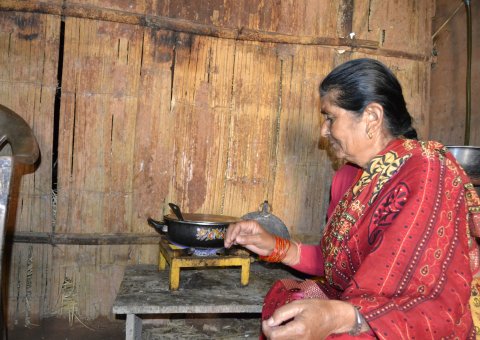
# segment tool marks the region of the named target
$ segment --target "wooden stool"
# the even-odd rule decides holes
[[[226,255],[199,256],[186,254],[185,250],[170,244],[166,238],[162,237],[160,242],[159,263],[159,270],[165,270],[167,262],[170,266],[169,281],[169,286],[170,290],[176,290],[179,288],[180,278],[180,268],[218,267],[241,266],[241,283],[243,286],[248,285],[251,259],[248,252],[241,249],[237,249]]]

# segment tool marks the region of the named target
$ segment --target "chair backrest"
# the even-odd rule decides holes
[[[12,149],[12,155],[17,162],[28,164],[33,164],[39,158],[39,150],[37,142],[32,130],[23,118],[10,109],[0,104],[0,150],[8,142]]]

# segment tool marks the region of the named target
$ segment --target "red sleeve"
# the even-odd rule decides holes
[[[300,260],[298,264],[291,267],[301,272],[312,275],[318,276],[322,276],[324,273],[324,263],[322,250],[320,244],[315,245],[298,244],[301,248],[300,256]]]

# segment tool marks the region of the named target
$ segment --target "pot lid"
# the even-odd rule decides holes
[[[283,238],[290,239],[290,235],[288,229],[282,220],[276,216],[271,213],[271,207],[268,202],[269,201],[265,201],[259,206],[259,210],[256,212],[251,212],[241,217],[244,220],[255,220],[263,227],[268,231],[273,234],[279,236]]]

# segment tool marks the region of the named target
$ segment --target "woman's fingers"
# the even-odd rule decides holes
[[[267,255],[272,251],[275,244],[275,240],[274,236],[263,229],[256,220],[248,220],[230,224],[226,232],[224,243],[226,248],[230,247],[234,244],[240,245],[260,255]]]
[[[244,233],[249,232],[250,227],[248,222],[246,225],[245,221],[234,223],[233,223],[228,226],[225,236],[225,247],[230,248],[233,244],[237,244],[238,242],[237,238],[240,233]]]
[[[297,338],[300,339],[305,339],[304,336],[303,325],[294,320],[284,325],[274,326],[268,326],[266,321],[262,321],[262,330],[267,339],[276,340],[289,339],[293,339]]]
[[[234,244],[235,244],[239,243],[237,239],[240,234],[248,233],[252,233],[250,223],[244,223],[248,221],[241,221],[243,222],[239,222],[231,224],[229,226],[227,229],[225,236],[225,245],[227,248]]]
[[[273,339],[277,340],[284,339],[291,339],[296,337],[304,339],[307,334],[306,329],[306,325],[300,317],[305,310],[304,306],[301,301],[294,301],[291,303],[283,306],[276,310],[272,316],[272,317],[262,322],[262,330],[268,339]]]
[[[277,309],[269,319],[265,320],[268,326],[276,326],[280,325],[284,322],[296,317],[298,315],[304,311],[303,305],[301,300],[297,301],[294,301],[281,307]]]
[[[237,224],[233,223],[235,224],[230,224],[228,228],[227,229],[224,240],[224,244],[226,248],[228,248],[232,246],[235,242],[237,236],[240,230]]]

